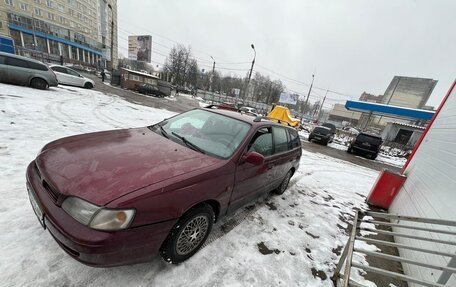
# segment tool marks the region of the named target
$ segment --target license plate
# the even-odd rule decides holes
[[[314,136],[316,137],[313,137],[317,140],[321,140],[321,137]]]
[[[370,144],[366,142],[365,141],[362,145],[366,146],[370,146]]]
[[[27,189],[30,202],[35,213],[42,227],[45,228],[44,223],[44,214],[41,209],[35,198],[35,197],[31,191],[31,189],[29,185],[27,183]]]

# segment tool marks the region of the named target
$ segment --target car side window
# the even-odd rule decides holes
[[[14,66],[24,68],[28,68],[27,61],[24,60],[11,57],[6,57],[6,59],[5,64],[10,66]]]
[[[273,127],[274,142],[275,148],[275,153],[279,153],[284,152],[288,150],[288,139],[286,129],[281,127]]]
[[[66,74],[67,72],[66,68],[60,67],[56,67],[58,66],[50,68],[52,69],[52,70],[57,72]]]
[[[261,154],[266,157],[272,155],[273,151],[272,131],[270,127],[265,127],[260,129],[256,132],[248,146],[248,152],[252,151],[257,152]]]
[[[32,62],[28,62],[29,69],[30,68],[36,70],[46,71],[49,69],[46,66],[38,63]]]
[[[80,74],[72,70],[68,69],[67,68],[67,73],[73,76],[80,77]]]
[[[0,56],[0,64],[5,64],[5,57],[4,56]]]
[[[290,139],[289,144],[289,149],[293,149],[300,146],[300,142],[298,134],[296,130],[288,129]]]

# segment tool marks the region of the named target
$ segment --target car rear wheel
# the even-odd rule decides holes
[[[292,175],[292,171],[290,170],[285,176],[279,187],[274,191],[276,194],[281,195],[285,192],[288,187],[289,183],[290,180]]]
[[[40,78],[33,78],[31,82],[31,86],[36,89],[39,89],[44,90],[48,88],[48,85],[46,81]]]
[[[178,264],[186,260],[195,254],[199,250],[206,240],[211,230],[215,217],[213,209],[208,204],[203,204],[190,210],[184,214],[172,229],[160,249],[160,254],[163,259],[169,263],[174,264]]]
[[[93,88],[93,84],[88,82],[84,84],[84,88],[88,89],[92,89]]]

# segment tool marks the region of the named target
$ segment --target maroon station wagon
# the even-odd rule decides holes
[[[148,261],[159,252],[166,262],[177,264],[187,259],[197,252],[208,236],[214,222],[221,217],[271,191],[281,194],[286,190],[291,177],[297,171],[302,151],[296,130],[256,117],[213,107],[188,111],[148,127],[98,132],[67,137],[52,142],[44,146],[35,160],[28,166],[26,175],[28,192],[31,204],[42,226],[49,231],[58,244],[74,259],[91,266],[109,266]]]

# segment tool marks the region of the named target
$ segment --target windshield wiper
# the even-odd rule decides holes
[[[186,145],[194,150],[199,152],[205,154],[205,153],[201,148],[189,141],[184,137],[174,132],[172,132],[172,134],[184,142]]]
[[[167,138],[169,138],[168,134],[165,130],[162,125],[158,126],[160,127],[160,130],[163,136]]]

